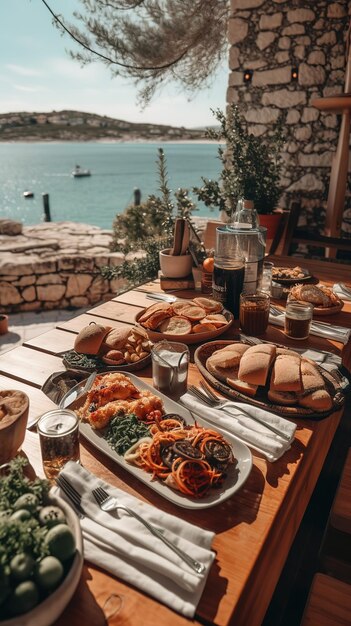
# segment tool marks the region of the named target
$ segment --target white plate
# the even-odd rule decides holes
[[[206,496],[199,499],[193,499],[177,491],[173,490],[158,479],[152,479],[151,474],[137,467],[126,462],[124,458],[111,448],[100,431],[92,429],[88,422],[81,422],[80,427],[80,433],[94,446],[120,465],[130,473],[166,499],[179,506],[190,509],[203,509],[212,507],[226,500],[242,487],[249,475],[252,467],[252,456],[248,447],[233,436],[223,433],[226,439],[231,446],[237,463],[229,466],[228,473],[221,487],[211,489]],[[184,407],[169,398],[132,374],[127,372],[121,372],[127,376],[138,389],[147,389],[162,399],[166,413],[176,413],[182,415],[189,424],[193,422],[190,412]],[[207,428],[213,428],[209,424],[197,417],[196,419],[199,424]],[[222,433],[221,429],[216,429]]]

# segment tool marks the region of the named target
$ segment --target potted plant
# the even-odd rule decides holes
[[[203,178],[203,187],[193,189],[200,200],[208,206],[217,206],[221,212],[225,212],[229,222],[240,198],[252,200],[260,219],[260,224],[267,227],[266,219],[277,222],[277,228],[281,215],[276,209],[282,190],[280,183],[282,164],[280,153],[284,142],[284,138],[280,127],[276,127],[270,136],[264,138],[255,136],[249,132],[247,123],[236,105],[231,105],[226,116],[221,110],[212,111],[221,127],[207,130],[207,137],[225,142],[225,146],[219,145],[218,154],[223,166],[218,181]],[[267,238],[273,238],[272,234],[268,231]]]
[[[8,331],[8,316],[5,314],[0,314],[0,335],[6,334]]]

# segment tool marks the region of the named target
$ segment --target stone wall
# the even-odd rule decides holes
[[[230,71],[227,103],[238,103],[250,126],[250,131],[257,136],[269,133],[276,122],[281,122],[286,132],[287,142],[283,153],[284,165],[283,185],[285,190],[281,203],[286,208],[294,197],[301,199],[305,212],[305,223],[317,225],[321,231],[324,220],[324,214],[328,192],[331,161],[337,145],[340,116],[320,111],[311,104],[313,100],[320,97],[343,92],[344,86],[346,40],[351,4],[348,0],[315,0],[311,3],[300,0],[231,0],[231,13],[228,29],[230,48]],[[351,234],[351,200],[348,194],[342,229],[344,235]],[[244,70],[253,71],[251,82],[244,83]],[[291,78],[293,68],[299,73],[296,81]]]
[[[100,270],[102,266],[120,266],[126,258],[122,253],[111,253],[108,248],[112,238],[112,231],[104,231],[99,228],[82,224],[65,222],[40,224],[32,227],[22,227],[20,223],[20,231],[14,227],[4,227],[5,220],[0,221],[0,312],[5,313],[54,309],[80,308],[89,306],[114,297],[124,284],[121,279],[107,280],[102,277]]]

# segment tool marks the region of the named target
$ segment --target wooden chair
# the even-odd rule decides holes
[[[306,604],[301,624],[301,626],[350,626],[351,620],[351,586],[343,582],[326,575],[318,573],[313,579],[309,597]]]
[[[298,223],[301,209],[299,202],[294,201],[291,205],[290,211],[285,212],[284,219],[279,232],[273,241],[269,253],[286,256],[290,255],[293,244],[304,244],[315,247],[327,249],[335,248],[339,252],[346,252],[351,253],[351,238],[331,237],[320,235],[314,230],[298,227]]]

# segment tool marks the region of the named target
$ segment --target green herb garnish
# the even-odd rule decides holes
[[[0,477],[0,511],[11,508],[14,503],[22,494],[29,493],[35,494],[41,503],[44,500],[49,492],[50,486],[49,481],[37,478],[33,480],[28,479],[24,474],[24,468],[28,465],[28,461],[24,458],[18,456],[9,463],[6,475]]]
[[[149,428],[139,420],[135,414],[128,414],[121,416],[115,416],[111,421],[105,434],[105,438],[111,447],[119,454],[123,454],[140,439],[150,435]]]

